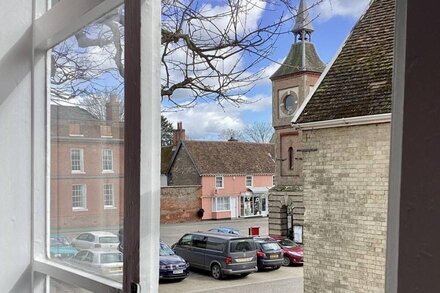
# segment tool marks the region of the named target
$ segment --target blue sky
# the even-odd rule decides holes
[[[182,121],[187,135],[192,139],[203,139],[212,140],[219,139],[221,131],[228,128],[239,130],[254,122],[271,122],[271,84],[269,78],[259,81],[251,92],[247,94],[248,98],[257,102],[236,107],[228,104],[223,109],[218,105],[210,103],[202,103],[193,108],[177,112],[163,113],[175,126],[178,121]],[[313,23],[315,30],[312,38],[319,55],[325,64],[329,63],[348,35],[356,22],[363,12],[370,0],[324,0],[310,12],[313,19]],[[281,62],[288,52],[293,41],[293,35],[283,37],[277,42],[272,59]],[[268,61],[267,63],[261,65],[266,71],[268,76],[277,69],[279,65]],[[269,13],[265,13],[261,16],[263,21],[269,17]],[[311,0],[306,1],[310,5],[317,1]],[[289,26],[293,26],[292,22]]]

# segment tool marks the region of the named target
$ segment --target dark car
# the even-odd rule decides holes
[[[181,257],[175,254],[174,252],[168,245],[161,241],[160,244],[160,249],[159,260],[160,258],[159,275],[160,279],[178,279],[183,280],[188,276],[189,272],[189,264]]]
[[[286,238],[282,238],[284,239],[279,239],[277,240],[283,249],[284,254],[283,261],[283,266],[288,266],[292,264],[303,264],[303,254],[304,248],[296,243],[290,239]]]
[[[68,240],[64,235],[58,234],[51,234],[50,237],[50,256],[54,258],[68,258],[73,256],[79,251],[71,245]]]
[[[204,232],[186,233],[172,248],[189,263],[191,268],[196,268],[210,271],[213,278],[220,279],[226,275],[238,275],[245,276],[257,270],[256,247],[254,240],[250,237],[245,237],[228,233]]]
[[[283,263],[283,250],[276,240],[264,238],[255,237],[254,239],[257,245],[257,259],[258,269],[261,270],[268,268],[279,269]]]

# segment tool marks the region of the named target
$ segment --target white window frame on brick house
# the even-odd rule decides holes
[[[115,204],[114,185],[112,184],[104,184],[103,187],[103,194],[104,204],[104,208],[108,209],[115,208]]]
[[[218,189],[223,189],[224,187],[224,176],[215,176],[215,188]]]
[[[73,173],[84,173],[84,150],[80,148],[71,148],[70,151],[71,171]],[[75,153],[79,154],[79,158],[74,157],[74,153]],[[79,167],[79,169],[75,168],[78,167]]]
[[[213,197],[212,200],[212,211],[215,212],[221,212],[230,211],[230,197],[228,196],[224,197]]]
[[[82,211],[87,210],[87,192],[86,185],[84,184],[73,184],[72,187],[72,210],[75,211]],[[75,202],[79,202],[79,203],[80,204],[75,206]]]
[[[253,176],[251,175],[246,175],[245,178],[245,186],[248,187],[253,187]]]
[[[102,150],[102,172],[105,173],[111,173],[115,172],[113,170],[113,150],[108,148]],[[110,155],[108,153],[109,151]]]

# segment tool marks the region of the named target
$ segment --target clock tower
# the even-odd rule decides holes
[[[276,235],[286,235],[288,229],[291,225],[302,224],[304,209],[302,201],[302,190],[301,137],[301,131],[294,130],[291,125],[291,120],[319,78],[325,67],[317,53],[312,41],[313,27],[310,20],[307,6],[304,0],[300,0],[298,11],[292,31],[293,37],[293,43],[286,58],[276,72],[271,76],[272,86],[272,123],[275,130],[275,160],[276,164],[275,177],[275,185],[272,189],[269,203],[271,206],[270,215],[274,217],[270,222],[270,233]],[[292,222],[288,225],[287,214],[291,216]]]

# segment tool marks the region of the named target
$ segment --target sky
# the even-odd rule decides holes
[[[271,83],[268,77],[278,68],[279,64],[268,61],[261,65],[267,77],[258,82],[253,90],[247,94],[246,98],[256,102],[235,106],[226,104],[222,107],[215,103],[199,103],[196,107],[175,112],[164,112],[163,115],[176,127],[177,122],[182,121],[188,138],[199,140],[220,140],[222,130],[229,129],[241,130],[247,125],[257,122],[264,122],[271,123],[272,106]],[[369,4],[369,0],[324,0],[312,9],[310,13],[315,31],[312,35],[312,39],[317,51],[323,62],[327,64],[332,60],[357,21]],[[271,58],[281,63],[286,56],[294,39],[292,34],[278,40]],[[270,18],[269,12],[262,13],[257,11],[253,17],[258,21],[264,21]],[[308,5],[312,5],[317,0],[307,0]],[[300,1],[294,0],[295,6]],[[293,23],[289,24],[293,28]]]

